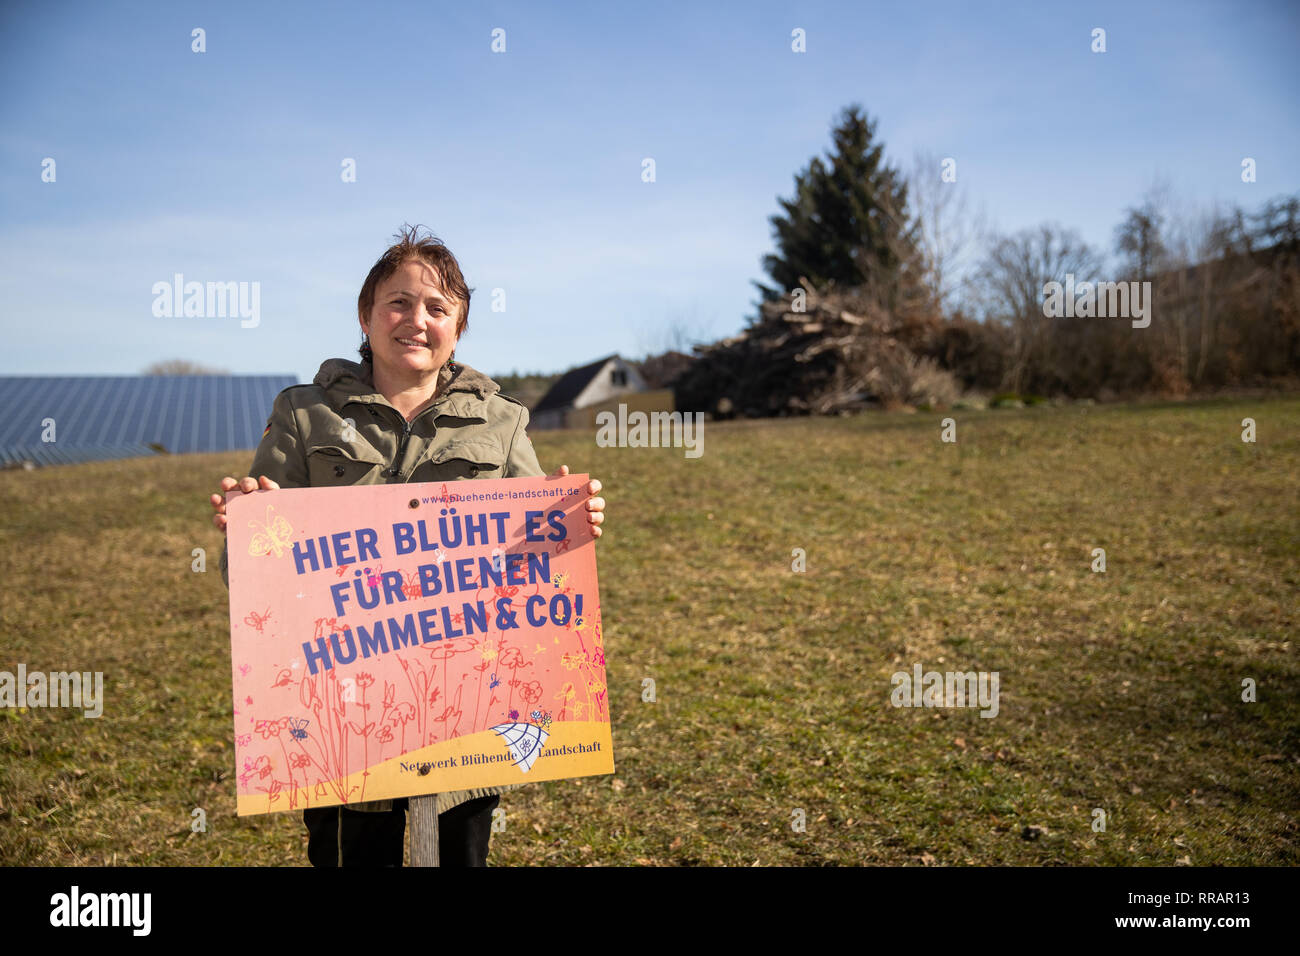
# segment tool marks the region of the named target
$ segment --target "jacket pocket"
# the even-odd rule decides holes
[[[429,458],[418,466],[412,481],[440,481],[483,478],[499,478],[504,476],[506,455],[499,443],[490,439],[456,439],[431,454]]]
[[[340,445],[323,445],[309,448],[306,456],[310,485],[314,487],[383,483],[382,471],[388,466],[377,453],[370,450]]]

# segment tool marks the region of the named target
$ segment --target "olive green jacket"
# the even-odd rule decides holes
[[[458,362],[441,369],[437,398],[410,422],[373,387],[372,364],[331,358],[322,364],[313,384],[292,386],[278,394],[248,475],[257,478],[264,475],[286,488],[461,480],[465,479],[545,476],[526,432],[530,414],[522,403],[501,394],[499,385],[485,375]],[[440,813],[471,799],[516,789],[518,785],[439,793],[437,809]],[[391,799],[353,804],[349,809],[379,812],[392,809]],[[228,552],[224,550],[219,567],[228,588]]]

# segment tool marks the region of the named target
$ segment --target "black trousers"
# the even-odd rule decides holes
[[[402,866],[408,801],[399,798],[391,811],[378,813],[357,811],[338,806],[306,809],[303,815],[309,834],[308,857],[312,865],[318,867],[356,866],[367,867]],[[493,811],[501,800],[498,794],[467,801],[438,815],[439,861],[441,867],[485,867],[489,847]]]

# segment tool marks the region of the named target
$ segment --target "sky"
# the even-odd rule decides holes
[[[859,103],[874,122],[889,164],[906,167],[918,150],[957,160],[958,188],[1004,234],[1051,220],[1110,252],[1116,223],[1159,180],[1189,205],[1238,204],[1249,210],[1300,188],[1299,2],[550,4],[516,3],[4,3],[0,15],[0,374],[137,374],[154,361],[182,358],[239,374],[290,374],[309,382],[327,357],[357,357],[357,292],[402,223],[425,224],[454,252],[475,295],[456,358],[488,374],[561,371],[616,352],[632,359],[681,341],[676,329],[703,343],[736,334],[753,316],[762,255],[773,251],[769,219],[813,156],[827,153],[832,125],[845,106]],[[157,315],[177,274],[186,282],[235,282],[258,294],[257,317]],[[1242,157],[1256,160],[1257,182],[1241,182]],[[1093,53],[1093,29],[1105,29],[1106,52]],[[793,51],[792,30],[804,31],[806,52]],[[644,159],[654,159],[654,182],[643,181]],[[344,160],[355,162],[355,182],[344,182]],[[193,30],[203,29],[204,52],[195,52]]]

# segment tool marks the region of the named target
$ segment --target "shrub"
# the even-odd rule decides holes
[[[866,386],[886,410],[908,405],[949,406],[958,399],[961,390],[954,376],[929,358],[920,358],[896,343],[891,342],[876,351],[865,377]]]

